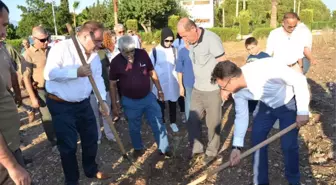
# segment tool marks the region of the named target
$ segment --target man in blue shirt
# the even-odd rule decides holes
[[[184,42],[185,46],[186,47],[181,46],[178,52],[178,56],[176,66],[176,72],[178,73],[178,77],[180,92],[180,96],[183,96],[185,101],[185,113],[187,121],[189,117],[189,116],[191,97],[191,95],[195,80],[192,63],[190,58],[189,55],[189,46],[188,42]]]
[[[245,46],[247,50],[250,55],[248,57],[246,63],[249,63],[255,61],[255,60],[265,58],[270,57],[267,53],[260,51],[260,49],[258,45],[258,41],[253,37],[249,37],[245,42]]]

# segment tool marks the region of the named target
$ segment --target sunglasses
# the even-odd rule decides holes
[[[47,38],[41,39],[34,37],[34,38],[38,40],[42,43],[44,43],[49,40],[49,35]]]
[[[101,46],[102,48],[102,42],[104,41],[100,40],[96,40],[95,37],[94,33],[92,32],[90,32],[90,36],[92,41],[94,42],[95,46],[100,48]]]
[[[173,43],[173,40],[165,40],[163,41],[169,43],[167,42],[172,43]]]
[[[120,31],[117,33],[122,34],[120,33],[125,33],[125,31]]]

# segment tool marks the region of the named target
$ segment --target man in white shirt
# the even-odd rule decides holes
[[[279,59],[279,61],[283,62],[290,67],[297,71],[302,73],[302,61],[304,50],[304,45],[301,37],[299,34],[295,34],[294,30],[297,26],[299,20],[297,14],[293,13],[286,13],[283,18],[282,26],[271,31],[267,41],[266,51],[269,55]],[[289,61],[284,59],[289,55],[296,59],[293,61]]]
[[[97,145],[98,135],[96,121],[93,111],[90,105],[90,95],[92,91],[92,87],[87,76],[92,75],[96,83],[102,98],[106,100],[106,92],[104,82],[102,76],[102,68],[99,56],[96,51],[101,46],[103,39],[103,25],[94,21],[87,21],[80,29],[77,35],[77,41],[88,65],[83,66],[72,40],[65,40],[54,46],[50,51],[44,71],[44,76],[46,81],[47,101],[47,105],[51,114],[54,127],[56,134],[58,147],[61,157],[62,165],[65,176],[65,185],[78,185],[79,174],[76,156],[77,142],[77,132],[79,133],[82,147],[82,158],[85,175],[90,178],[106,179],[109,176],[99,171],[95,160],[97,152]],[[105,102],[100,108],[102,114],[105,116],[109,115],[109,108]]]
[[[301,22],[299,18],[298,17],[299,22],[298,20],[297,28],[294,31],[294,33],[301,37],[301,42],[303,43],[304,49],[304,57],[302,60],[303,75],[304,73],[305,75],[308,71],[310,67],[310,64],[316,64],[317,62],[313,56],[312,53],[312,34],[309,28],[302,22]]]
[[[268,134],[276,120],[280,119],[280,128],[281,130],[296,122],[298,128],[308,122],[309,118],[308,114],[309,94],[307,83],[305,76],[296,72],[282,63],[278,62],[273,58],[265,58],[246,65],[240,68],[230,61],[222,62],[218,63],[213,71],[211,81],[218,84],[222,90],[232,92],[235,103],[235,126],[233,144],[233,148],[230,159],[232,165],[237,165],[239,162],[241,151],[240,151],[244,144],[244,139],[249,121],[248,100],[260,100],[254,119],[252,133],[252,142],[253,146],[258,144],[267,139]],[[298,129],[294,129],[281,138],[281,147],[284,155],[285,171],[286,177],[290,184],[297,185],[300,181],[298,143]],[[254,179],[254,184],[269,184],[268,173],[268,167],[267,146],[258,150],[254,155],[253,167]]]

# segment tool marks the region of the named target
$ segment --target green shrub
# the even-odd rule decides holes
[[[232,41],[236,40],[237,36],[239,33],[239,29],[235,28],[219,28],[214,27],[214,28],[207,29],[215,33],[220,37],[223,42],[226,41]]]
[[[239,14],[239,19],[240,29],[240,33],[241,35],[245,35],[249,34],[249,23],[251,19],[251,16],[248,10],[244,11],[241,11]]]
[[[126,21],[126,26],[128,30],[138,31],[138,21],[135,19],[130,19]]]
[[[154,42],[157,43],[159,43],[160,42],[161,32],[162,31],[158,30],[157,31],[149,33],[141,32],[140,31],[140,35],[141,37],[143,42],[150,44]]]
[[[312,23],[312,27],[310,28],[315,29],[323,29],[330,28],[335,29],[336,27],[336,22],[332,21],[321,21],[317,22],[314,22]]]
[[[300,14],[300,18],[303,23],[308,27],[311,29],[312,29],[313,17],[313,10],[311,9],[303,9],[305,10],[301,10]]]
[[[171,15],[173,16],[169,16],[168,19],[168,27],[173,30],[176,30],[177,25],[180,18],[180,17],[176,15]]]
[[[252,33],[253,37],[255,37],[257,39],[267,38],[270,33],[273,29],[274,28],[256,28]]]
[[[13,48],[19,52],[21,51],[21,44],[23,39],[15,39],[13,40],[6,40],[5,42],[13,46]]]

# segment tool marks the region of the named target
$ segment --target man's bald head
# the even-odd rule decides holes
[[[186,30],[187,31],[189,31],[193,28],[197,28],[197,26],[194,21],[193,21],[188,18],[182,18],[178,23],[177,27],[180,28],[182,28]]]
[[[193,21],[188,18],[184,18],[180,19],[177,25],[177,29],[178,33],[181,37],[183,39],[193,44],[196,43],[199,38],[198,30],[199,30],[197,26],[194,21]]]

